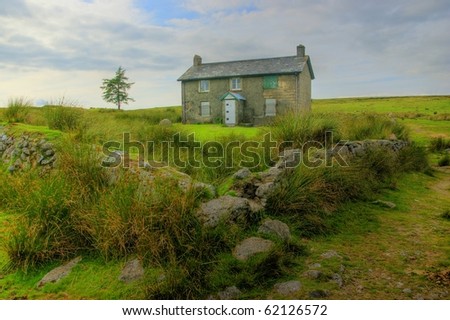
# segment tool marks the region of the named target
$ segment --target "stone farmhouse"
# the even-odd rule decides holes
[[[304,45],[299,45],[295,56],[269,58],[223,62],[203,63],[201,56],[195,55],[193,61],[193,65],[178,79],[181,83],[183,114],[182,119],[184,123],[223,123],[230,126],[241,124],[248,125],[262,125],[267,123],[277,115],[291,109],[298,110],[311,110],[311,81],[315,78],[310,57],[306,54]]]

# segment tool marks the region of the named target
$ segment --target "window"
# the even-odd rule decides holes
[[[230,80],[230,89],[233,90],[231,91],[236,90],[234,91],[243,89],[242,88],[242,83],[241,78],[233,78],[231,79]]]
[[[208,102],[201,102],[200,111],[200,115],[204,117],[210,116],[211,113],[210,108],[210,103]]]
[[[263,80],[263,88],[266,89],[273,89],[278,88],[278,77],[274,75],[270,75],[272,76],[265,76]]]
[[[209,90],[210,83],[209,85],[209,80],[200,80],[199,85],[199,92],[209,92],[210,88]]]
[[[276,114],[276,99],[265,99],[265,115],[268,116],[275,116]]]

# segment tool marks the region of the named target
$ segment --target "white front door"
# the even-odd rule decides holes
[[[236,123],[236,100],[224,100],[225,106],[225,124],[228,125],[235,125]]]

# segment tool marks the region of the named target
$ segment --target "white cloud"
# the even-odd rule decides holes
[[[442,94],[448,93],[448,71],[450,67],[449,45],[447,32],[450,28],[450,8],[445,0],[415,1],[405,0],[382,0],[375,2],[362,2],[358,0],[320,0],[316,1],[290,0],[252,0],[211,1],[189,0],[179,2],[167,1],[167,9],[176,8],[177,14],[171,17],[169,10],[159,17],[154,15],[164,9],[163,4],[134,0],[96,0],[92,1],[70,0],[31,0],[13,2],[0,0],[0,104],[12,96],[24,95],[37,99],[49,99],[61,95],[72,97],[88,106],[104,106],[99,89],[101,79],[112,76],[119,65],[124,66],[131,80],[136,82],[129,93],[137,100],[129,107],[140,107],[179,104],[180,100],[179,84],[175,80],[191,65],[193,54],[200,54],[205,62],[264,57],[294,55],[296,44],[303,43],[311,57],[317,79],[313,83],[313,97],[351,96],[384,93],[399,95],[419,93]]]

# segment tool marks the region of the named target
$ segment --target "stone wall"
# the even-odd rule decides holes
[[[8,165],[8,171],[12,173],[18,170],[25,170],[37,167],[46,170],[53,168],[56,162],[56,158],[55,149],[52,143],[49,142],[41,137],[32,136],[28,134],[22,134],[21,136],[17,137],[0,132],[0,158],[4,164]]]

